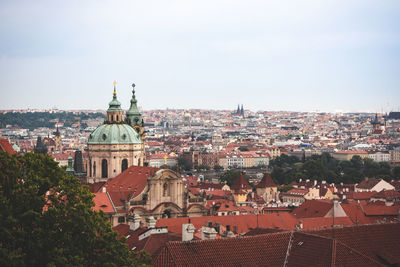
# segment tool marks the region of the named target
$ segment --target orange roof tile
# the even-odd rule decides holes
[[[110,198],[108,194],[106,193],[96,193],[93,195],[95,195],[93,199],[95,206],[91,209],[98,211],[102,211],[105,213],[115,213],[116,211],[113,206]]]
[[[246,215],[230,216],[214,216],[192,217],[190,219],[192,224],[198,229],[205,225],[207,221],[212,221],[214,223],[219,223],[223,225],[230,225],[231,229],[235,226],[237,226],[237,233],[244,233],[248,232],[250,228],[262,227],[263,228],[275,228],[288,230],[295,229],[295,225],[298,225],[298,220],[292,215],[288,213],[281,213],[279,214]],[[180,217],[182,218],[177,218],[159,219],[156,224],[156,226],[167,226],[169,231],[174,232],[181,233],[182,229],[182,224],[188,222],[188,217]]]
[[[13,148],[9,141],[7,140],[9,139],[0,138],[0,151],[6,152],[12,154],[16,154],[16,152]]]

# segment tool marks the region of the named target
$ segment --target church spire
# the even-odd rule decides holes
[[[111,102],[109,102],[109,107],[107,111],[107,115],[108,123],[112,123],[121,122],[122,120],[122,113],[121,104],[117,99],[116,85],[116,81],[114,81],[113,86],[114,84],[113,98]]]
[[[133,82],[132,87],[132,93],[131,104],[129,109],[126,113],[127,122],[133,127],[136,126],[143,126],[143,120],[140,112],[137,106],[137,101],[135,95],[135,85]]]

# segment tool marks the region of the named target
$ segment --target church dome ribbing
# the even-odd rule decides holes
[[[95,130],[90,134],[88,142],[89,145],[94,144],[139,144],[143,143],[140,136],[130,125],[126,124],[102,124]]]

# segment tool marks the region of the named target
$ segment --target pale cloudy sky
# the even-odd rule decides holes
[[[25,108],[106,109],[112,97],[113,81],[117,81],[118,96],[124,109],[128,109],[132,82],[136,84],[138,102],[144,109],[173,108],[234,109],[239,103],[252,110],[335,111],[380,111],[400,110],[400,1],[373,0],[251,0],[151,1],[88,0],[10,1],[1,0],[0,5],[0,109]]]

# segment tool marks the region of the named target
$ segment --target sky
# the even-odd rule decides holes
[[[166,108],[236,109],[238,104],[243,104],[245,109],[273,111],[379,112],[400,111],[400,1],[372,0],[204,0],[200,1],[182,0],[155,1],[117,0],[62,0],[36,1],[0,0],[0,109],[46,109],[55,107],[61,109],[107,109],[112,96],[114,79],[117,83],[117,93],[123,109],[129,109],[132,82],[136,84],[135,90],[139,105],[145,110]]]

